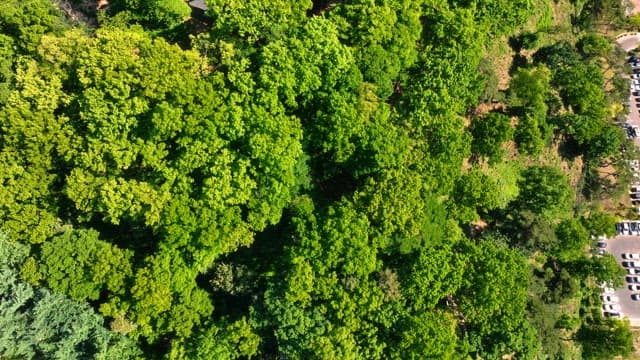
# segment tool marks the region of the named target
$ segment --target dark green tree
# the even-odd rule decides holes
[[[590,238],[588,230],[583,225],[579,219],[572,218],[562,221],[555,229],[558,241],[556,249],[552,252],[557,255],[560,260],[565,261],[573,260],[584,256]]]
[[[490,163],[498,163],[502,158],[503,152],[502,147],[503,143],[512,139],[513,135],[513,130],[509,117],[503,114],[495,112],[491,112],[481,117],[477,117],[472,120],[469,130],[473,137],[471,145],[471,152],[483,158],[488,158]]]
[[[456,292],[460,311],[464,314],[472,348],[470,353],[485,357],[492,357],[507,353],[514,353],[523,358],[528,358],[535,354],[537,343],[535,332],[525,315],[529,277],[529,270],[524,257],[519,252],[509,249],[501,238],[489,237],[481,240],[480,244],[463,243],[462,249],[471,245],[471,249],[464,249],[470,255],[465,270],[463,286]]]
[[[633,343],[633,335],[628,321],[622,321],[610,319],[595,324],[591,323],[586,324],[581,327],[577,334],[577,339],[582,343],[583,349],[583,354],[586,359],[612,359],[618,356],[627,356],[634,350]]]
[[[583,36],[580,40],[577,45],[578,48],[584,56],[588,58],[601,57],[607,57],[612,51],[612,45],[609,40],[605,37],[596,33],[588,33],[587,35]]]
[[[590,235],[596,236],[605,235],[609,237],[616,235],[616,230],[615,226],[618,221],[617,217],[611,214],[596,209],[586,216],[582,216],[581,220],[585,228],[589,231]]]

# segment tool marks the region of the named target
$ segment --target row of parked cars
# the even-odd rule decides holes
[[[624,122],[623,126],[626,130],[627,136],[630,139],[640,137],[640,127],[636,125],[630,125]],[[640,98],[638,98],[638,104],[640,104]]]
[[[636,276],[640,274],[640,254],[636,253],[624,253],[620,255],[626,260],[622,262],[623,267],[626,269],[629,276],[626,277],[626,281],[630,284],[627,285],[630,291],[640,291],[640,276]],[[631,299],[636,301],[640,300],[640,293],[631,293]]]
[[[621,309],[619,303],[619,298],[615,294],[615,289],[608,287],[604,284],[602,285],[603,293],[601,297],[603,303],[602,308],[604,316],[609,318],[613,318],[622,319],[622,314]]]
[[[622,265],[626,270],[627,275],[625,276],[626,286],[631,293],[630,296],[633,301],[640,301],[640,253],[621,253]],[[623,314],[621,310],[620,300],[616,293],[615,289],[608,287],[606,283],[601,283],[602,293],[602,310],[605,317],[614,318],[622,318]],[[640,214],[640,162],[637,158],[629,161],[629,169],[633,175],[632,184],[629,194],[632,205],[636,207]],[[629,64],[634,72],[631,75],[631,92],[635,99],[636,107],[640,109],[640,59],[634,55],[629,60]],[[631,235],[640,236],[640,221],[623,221],[616,224],[617,235]],[[624,122],[622,126],[625,130],[628,138],[636,138],[640,137],[640,127],[636,125],[632,125]],[[597,240],[598,255],[604,254],[607,243],[606,238],[599,237]],[[629,107],[628,102],[625,106]]]
[[[638,214],[640,214],[640,162],[638,159],[629,160],[629,168],[633,176],[632,183],[629,193],[631,203]],[[634,128],[638,128],[636,125]],[[639,233],[634,235],[640,235]]]
[[[618,236],[619,235],[636,235],[636,236],[640,235],[640,221],[625,221],[616,224],[616,228]],[[598,247],[607,247],[605,246],[600,246],[601,241],[599,240],[598,245],[599,243]]]
[[[640,95],[640,62],[634,61],[630,61],[629,63],[632,69],[632,73],[630,83],[630,89],[633,95]]]

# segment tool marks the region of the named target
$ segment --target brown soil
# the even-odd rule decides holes
[[[64,13],[72,23],[83,23],[92,27],[97,27],[97,9],[99,1],[95,0],[86,0],[78,2],[67,0],[55,0],[54,2]]]

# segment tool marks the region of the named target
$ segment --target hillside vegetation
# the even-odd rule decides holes
[[[493,0],[471,1],[421,0],[286,1],[282,0],[209,0],[205,15],[193,13],[183,0],[112,0],[106,8],[77,16],[78,1],[3,0],[0,9],[0,324],[19,336],[0,336],[0,358],[337,359],[500,359],[610,358],[632,352],[632,336],[627,322],[602,318],[598,284],[621,284],[624,272],[612,256],[591,256],[592,235],[615,233],[615,217],[602,209],[630,181],[625,165],[634,148],[614,121],[628,95],[624,54],[595,29],[625,25],[622,6],[600,1]],[[600,176],[603,166],[611,170],[612,177]]]

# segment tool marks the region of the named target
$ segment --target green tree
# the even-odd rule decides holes
[[[472,153],[488,158],[490,163],[496,163],[501,160],[503,153],[502,147],[503,143],[512,139],[513,135],[510,118],[503,114],[495,112],[491,112],[480,118],[476,117],[472,121],[469,129],[473,137],[471,148]]]
[[[557,248],[553,252],[558,255],[559,259],[563,261],[567,261],[579,258],[583,256],[590,239],[589,232],[582,224],[579,219],[571,218],[563,221],[557,226],[555,230],[558,240]]]
[[[544,146],[543,135],[540,129],[540,125],[536,118],[528,114],[524,115],[526,116],[520,118],[514,133],[514,137],[520,151],[530,155],[538,155]]]
[[[61,12],[53,3],[36,0],[28,0],[24,1],[14,0],[7,0],[0,3],[0,34],[6,35],[12,39],[18,53],[23,54],[34,53],[43,35],[52,32],[59,33],[68,27],[63,20]]]
[[[459,219],[463,223],[469,223],[480,219],[481,215],[487,214],[489,210],[497,208],[499,203],[500,190],[496,180],[483,173],[477,169],[472,169],[460,177],[457,181],[454,187],[449,205],[451,217]]]
[[[589,231],[590,235],[596,236],[605,235],[609,237],[612,237],[616,235],[616,230],[615,226],[619,219],[614,215],[604,212],[601,210],[594,210],[587,216],[583,216],[581,220],[585,228]]]
[[[0,334],[0,356],[4,358],[58,358],[62,359],[85,358],[114,359],[135,359],[141,354],[132,341],[118,334],[113,333],[101,326],[104,320],[86,304],[73,301],[58,293],[53,293],[46,289],[34,287],[19,279],[18,269],[26,258],[28,249],[22,245],[11,242],[3,232],[0,236],[0,324],[3,330]]]
[[[109,11],[112,15],[125,10],[130,19],[134,19],[148,27],[155,28],[172,28],[182,23],[187,20],[191,13],[191,9],[186,1],[174,0],[115,0],[110,4]]]
[[[604,89],[604,83],[602,71],[596,64],[589,64],[579,63],[572,66],[559,68],[554,73],[553,82],[558,88],[561,96],[566,105],[572,107],[574,113],[598,120],[604,119],[606,112],[606,99]]]
[[[328,17],[331,21],[337,24],[346,44],[353,48],[358,67],[362,73],[364,81],[370,82],[376,86],[376,93],[380,98],[385,99],[391,95],[394,90],[394,85],[402,82],[402,71],[411,67],[416,61],[418,57],[418,43],[422,32],[420,2],[402,0],[375,2],[356,0],[357,1],[340,2],[329,12]]]
[[[568,180],[562,171],[556,168],[548,166],[532,166],[523,171],[521,180],[519,182],[520,193],[513,203],[516,209],[525,209],[539,215],[541,215],[549,219],[556,218],[565,217],[571,209],[574,196],[573,190],[569,185]]]
[[[402,321],[399,344],[391,349],[391,359],[454,359],[462,356],[456,348],[458,340],[456,333],[456,325],[457,323],[451,314],[438,311],[432,312],[424,312],[419,315]]]
[[[596,33],[589,33],[582,37],[577,45],[578,49],[581,51],[584,56],[588,58],[601,57],[605,57],[609,55],[612,51],[612,46],[609,40],[605,37]]]
[[[550,84],[551,78],[551,72],[545,65],[538,65],[537,67],[531,68],[518,68],[509,83],[510,103],[514,106],[520,106],[526,108],[532,107],[535,108],[542,108],[539,111],[546,114],[547,107],[545,102],[552,89]]]
[[[28,266],[23,267],[22,273],[24,278],[34,280],[43,279],[45,284],[54,291],[62,293],[76,300],[97,300],[101,295],[103,291],[119,294],[124,293],[125,280],[132,275],[131,263],[131,252],[124,250],[98,239],[99,233],[94,230],[70,230],[44,243],[39,251],[37,259],[28,259],[36,262],[37,273],[30,273]],[[25,265],[30,265],[30,260]]]
[[[286,274],[283,280],[272,279],[265,296],[266,316],[272,320],[279,353],[295,358],[316,358],[329,359],[338,357],[346,359],[369,358],[381,358],[384,345],[381,338],[380,329],[391,325],[392,317],[390,311],[400,300],[383,292],[384,286],[372,277],[381,269],[377,256],[377,239],[369,235],[370,224],[366,217],[345,200],[328,209],[326,213],[314,217],[312,205],[306,199],[297,209],[298,213],[292,220],[294,242],[285,248]]]
[[[464,282],[455,295],[460,311],[464,314],[472,348],[470,353],[485,357],[492,357],[507,353],[514,353],[523,358],[531,357],[537,347],[535,331],[525,316],[529,278],[529,270],[524,257],[516,251],[508,248],[500,238],[490,237],[481,240],[478,245],[467,242],[462,244],[462,250],[470,255],[463,277]]]
[[[254,43],[260,40],[270,40],[285,37],[288,29],[293,29],[306,18],[306,12],[312,8],[312,2],[308,0],[292,2],[283,0],[254,0],[246,1],[234,0],[230,1],[224,0],[207,0],[208,9],[207,14],[212,17],[214,34],[216,38],[227,38],[240,37],[250,44]]]
[[[603,256],[592,258],[588,267],[587,268],[587,274],[594,276],[599,283],[605,282],[614,288],[621,287],[624,283],[625,269],[620,266],[615,257],[610,254],[604,254]]]
[[[627,356],[634,350],[633,343],[633,334],[631,331],[629,322],[610,319],[605,320],[600,323],[591,323],[583,325],[577,333],[577,339],[583,344],[583,354],[586,359],[612,359],[618,356]]]
[[[229,321],[222,321],[218,323],[209,322],[201,327],[184,345],[175,346],[172,350],[170,357],[174,359],[180,358],[201,360],[212,359],[226,359],[249,358],[257,355],[260,338],[252,329],[246,318],[243,318],[233,322]]]

